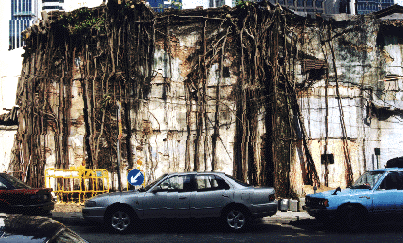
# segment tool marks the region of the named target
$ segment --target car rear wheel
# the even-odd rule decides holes
[[[106,220],[108,228],[113,232],[118,233],[125,233],[127,232],[133,227],[135,218],[132,211],[128,209],[123,207],[119,207],[119,208],[112,209],[108,214],[107,221]]]
[[[249,223],[249,217],[246,211],[246,210],[243,209],[239,207],[232,207],[225,211],[223,215],[223,222],[227,230],[233,231],[234,232],[238,232],[242,231],[246,228]]]

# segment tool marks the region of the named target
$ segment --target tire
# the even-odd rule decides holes
[[[41,216],[47,217],[52,216],[52,214],[50,210],[40,210],[39,212],[38,210],[38,215]]]
[[[316,217],[315,215],[315,219],[317,220],[317,222],[324,224],[322,223],[327,223],[329,220],[329,218],[322,215],[318,215]]]
[[[133,211],[127,208],[123,207],[117,207],[110,210],[107,215],[106,220],[107,227],[113,232],[122,234],[126,233],[131,229],[132,229],[134,225],[135,219]]]
[[[350,206],[349,206],[342,208],[339,220],[339,226],[342,231],[357,232],[363,229],[365,225],[365,212],[359,208],[358,207]]]
[[[226,230],[228,230],[234,232],[240,232],[245,230],[249,224],[250,223],[250,219],[249,215],[246,210],[245,210],[240,207],[232,207],[226,210],[225,210],[222,216],[223,225],[225,226]]]

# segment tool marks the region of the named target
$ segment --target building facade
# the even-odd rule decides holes
[[[9,51],[23,46],[24,44],[23,35],[22,37],[21,32],[30,26],[40,18],[40,12],[44,10],[45,11],[64,10],[63,8],[64,0],[44,0],[40,1],[36,0],[11,0],[11,18],[9,21]]]
[[[42,10],[47,11],[53,11],[57,10],[62,11],[64,10],[64,0],[42,0]]]
[[[385,9],[395,4],[395,0],[374,0],[370,1],[364,0],[356,0],[356,8],[357,14],[367,14],[378,11],[384,9]]]
[[[149,0],[147,1],[150,7],[156,12],[161,12],[168,8],[177,8],[181,9],[182,7],[182,0],[170,0],[166,1],[162,0]]]
[[[149,0],[147,1],[151,8],[153,8],[156,12],[160,12],[167,8],[191,9],[194,9],[198,7],[203,7],[203,9],[219,7],[226,5],[230,7],[232,7],[236,6],[237,0],[194,0],[190,1],[174,0],[170,0],[166,1],[162,0]]]
[[[21,32],[34,23],[38,19],[39,11],[39,4],[38,0],[11,0],[11,18],[9,21],[9,50],[15,49],[23,46],[23,39],[21,35]]]
[[[330,14],[338,14],[342,13],[349,14],[354,14],[355,12],[354,3],[349,0],[270,0],[269,2],[273,4],[278,4],[296,12],[300,14],[303,13],[309,13]]]

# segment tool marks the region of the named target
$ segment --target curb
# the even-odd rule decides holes
[[[60,222],[64,224],[81,224],[85,222],[83,217],[82,216],[81,212],[64,213],[62,212],[52,212],[52,214],[51,218]]]
[[[270,217],[267,217],[263,218],[263,221],[267,222],[271,222],[285,224],[289,224],[297,222],[303,222],[311,220],[315,219],[306,212],[301,212],[285,211],[287,212],[278,211],[276,214]]]

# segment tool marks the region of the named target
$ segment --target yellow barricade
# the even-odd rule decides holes
[[[79,166],[78,168],[72,167],[69,169],[59,169],[49,168],[45,170],[45,183],[47,188],[53,188],[53,192],[55,193],[58,198],[58,201],[67,201],[65,202],[73,201],[73,194],[78,195],[78,201],[79,203],[83,202],[86,198],[92,197],[98,194],[109,192],[109,174],[107,170],[103,169],[87,169],[83,166]]]

